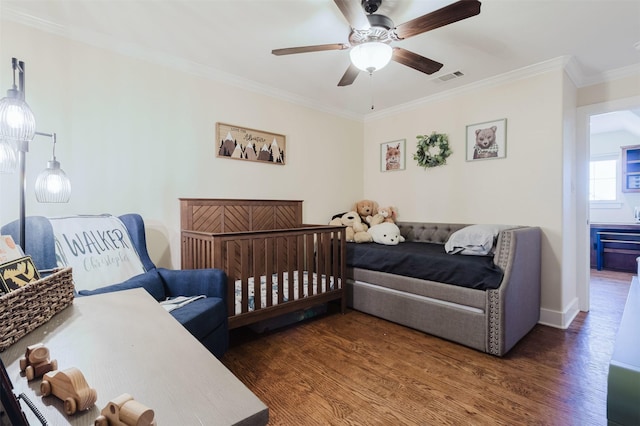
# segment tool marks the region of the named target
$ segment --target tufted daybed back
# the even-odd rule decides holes
[[[423,242],[444,244],[452,233],[468,225],[464,224],[431,223],[415,222],[396,222],[399,228],[406,241]]]

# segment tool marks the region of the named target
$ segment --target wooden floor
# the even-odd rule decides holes
[[[632,274],[592,270],[590,313],[580,313],[567,330],[538,325],[503,358],[495,357],[358,312],[333,313],[273,332],[256,334],[244,329],[233,330],[231,347],[221,361],[270,408],[270,425],[581,425],[606,425],[606,389],[608,365]]]

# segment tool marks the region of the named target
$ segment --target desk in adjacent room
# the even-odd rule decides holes
[[[640,256],[640,224],[624,223],[596,223],[590,225],[591,257],[591,267],[598,270],[607,269],[617,270],[629,272],[637,272],[636,258]]]
[[[71,306],[56,315],[52,319],[9,347],[1,356],[17,394],[24,392],[36,405],[51,425],[92,425],[102,408],[112,399],[124,393],[129,393],[139,402],[154,410],[158,425],[265,425],[268,421],[268,408],[149,295],[142,288],[100,295],[76,298]],[[69,416],[64,415],[63,403],[54,396],[40,397],[40,378],[29,382],[19,372],[19,359],[24,355],[26,346],[41,342],[49,348],[52,360],[56,358],[60,371],[74,366],[80,369],[91,387],[97,389],[98,401],[90,410]],[[40,423],[25,409],[29,422],[34,425]]]

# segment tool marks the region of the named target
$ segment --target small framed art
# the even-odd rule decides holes
[[[0,293],[4,293],[19,289],[29,283],[40,279],[40,276],[31,257],[29,256],[26,256],[4,263],[0,265]]]
[[[390,171],[405,170],[405,162],[406,140],[404,139],[387,142],[380,144],[380,168],[382,172]]]
[[[506,118],[497,120],[474,124],[466,126],[466,160],[471,161],[489,159],[497,159],[506,157],[506,145],[507,141],[506,134]]]

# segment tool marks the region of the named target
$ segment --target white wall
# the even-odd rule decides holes
[[[605,82],[579,88],[577,94],[576,103],[577,107],[583,107],[615,102],[622,100],[640,96],[640,73],[637,72],[637,66],[632,70],[626,71],[619,75],[612,74]],[[613,111],[616,109],[611,109],[603,105],[604,108],[594,108],[597,110],[594,114]],[[638,106],[632,103],[630,107]]]
[[[26,62],[26,97],[36,117],[38,131],[58,133],[57,157],[72,182],[72,198],[69,204],[37,204],[33,192],[35,178],[51,155],[50,140],[36,137],[27,156],[27,215],[52,215],[139,212],[146,220],[151,256],[160,266],[179,267],[179,197],[286,199],[304,200],[304,220],[308,223],[328,223],[332,214],[360,198],[363,191],[362,122],[336,116],[187,73],[128,57],[49,34],[18,24],[2,21],[0,32],[0,89],[5,90],[11,86],[11,56]],[[229,123],[285,135],[287,139],[287,162],[284,166],[215,158],[215,122]],[[18,179],[16,175],[0,175],[0,223],[6,223],[18,218]]]
[[[563,327],[568,327],[579,311],[579,302],[577,282],[578,273],[577,266],[577,258],[580,248],[578,236],[579,232],[577,220],[578,213],[576,180],[579,173],[576,133],[576,87],[565,72],[563,78],[562,91],[563,95],[562,102],[562,203],[562,261],[561,265],[562,277],[562,283],[560,303],[561,310],[556,311],[543,309],[541,313],[541,322],[554,325],[559,324]]]
[[[541,74],[488,87],[482,87],[389,115],[366,121],[365,129],[364,180],[364,196],[382,203],[398,206],[400,220],[417,221],[471,223],[497,223],[541,226],[542,230],[542,309],[554,313],[564,313],[567,303],[562,292],[563,239],[563,94],[564,74],[562,68]],[[495,120],[507,118],[507,156],[503,159],[467,162],[465,158],[466,125]],[[413,159],[417,134],[428,134],[434,131],[448,134],[453,153],[444,166],[427,169],[420,168]],[[403,138],[407,140],[407,170],[396,172],[379,172],[379,143]]]

